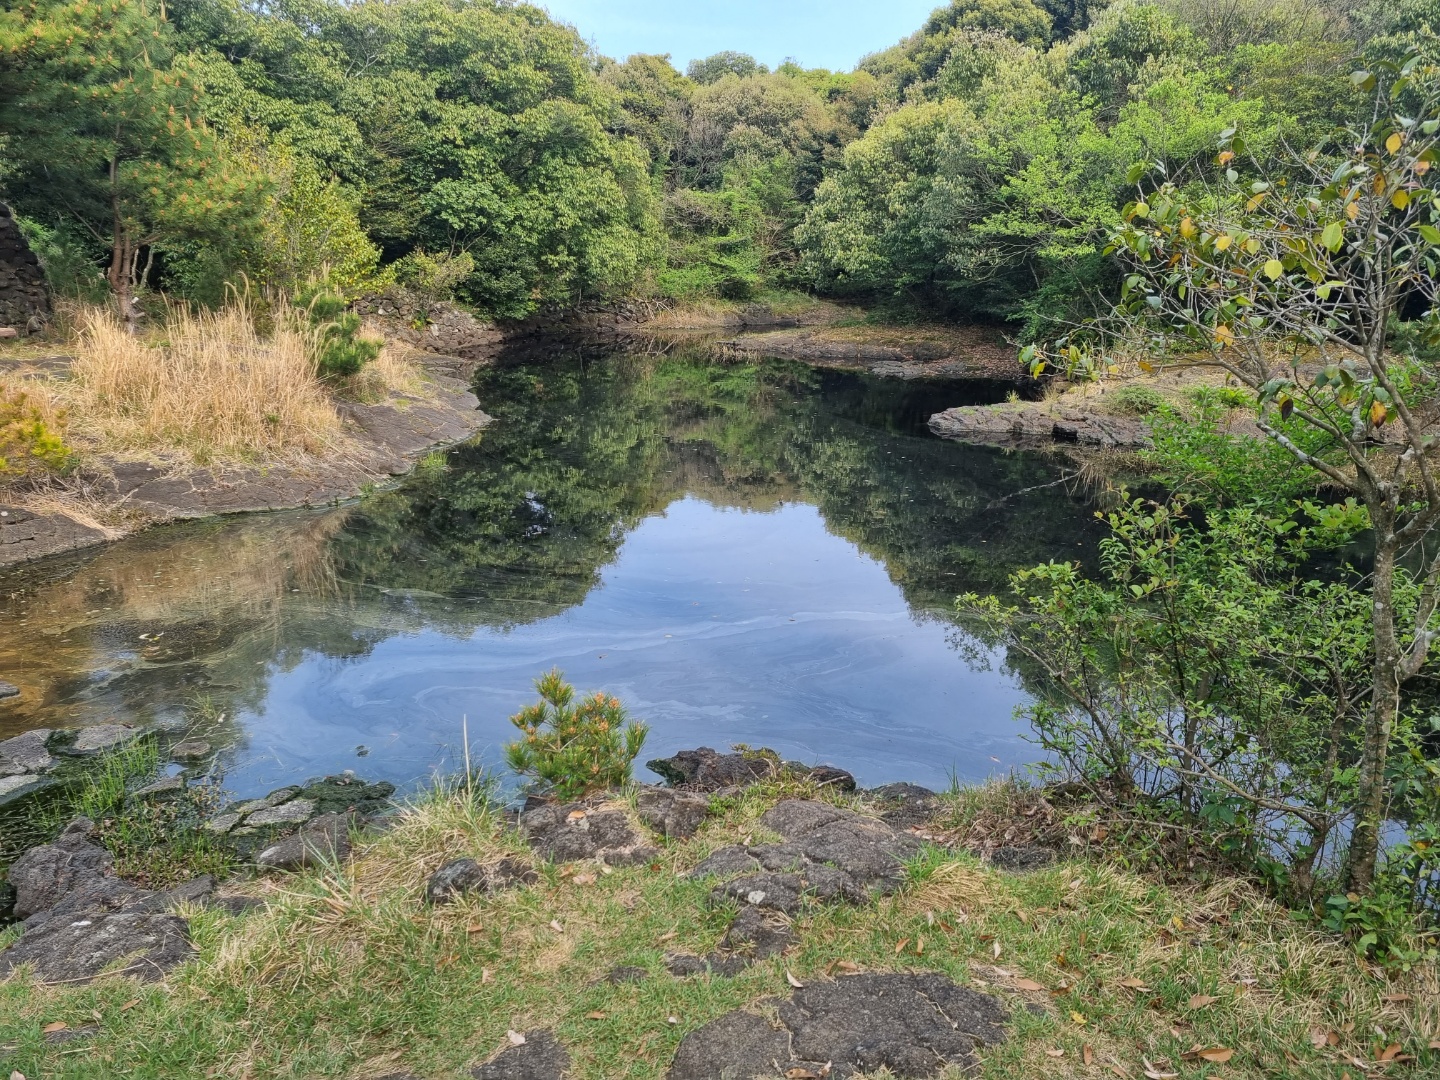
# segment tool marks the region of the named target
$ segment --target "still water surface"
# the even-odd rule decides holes
[[[948,614],[956,593],[999,589],[1011,569],[1049,558],[1086,558],[1094,549],[1092,510],[1047,459],[944,443],[925,432],[924,419],[948,405],[998,398],[1004,388],[948,383],[900,383],[776,362],[717,365],[698,358],[560,355],[481,371],[477,391],[497,422],[473,442],[436,457],[399,487],[334,510],[258,516],[159,529],[99,551],[14,571],[0,579],[0,674],[25,690],[21,700],[0,705],[0,734],[116,718],[171,725],[221,743],[226,785],[242,796],[342,768],[412,786],[459,760],[464,717],[474,756],[493,766],[538,673],[558,665],[580,690],[605,688],[652,727],[645,757],[697,745],[768,745],[791,759],[842,764],[867,785],[903,779],[934,786],[1016,768],[1035,757],[1012,713],[1026,697],[1022,676],[968,637]]]

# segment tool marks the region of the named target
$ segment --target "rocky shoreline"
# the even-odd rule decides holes
[[[423,353],[416,356],[430,386],[426,397],[401,395],[382,403],[336,402],[351,444],[343,458],[306,464],[166,467],[138,460],[100,459],[87,463],[70,482],[84,499],[120,509],[121,524],[101,526],[79,511],[38,513],[20,506],[0,505],[0,569],[104,543],[156,524],[211,516],[329,505],[358,496],[367,486],[406,474],[425,453],[469,438],[491,421],[467,386],[476,362]],[[69,360],[60,356],[37,366],[51,377],[62,377]]]
[[[766,750],[723,753],[703,747],[647,763],[667,785],[638,784],[564,804],[532,797],[504,818],[532,855],[481,862],[460,854],[428,874],[421,903],[438,909],[470,895],[539,888],[547,866],[576,881],[627,866],[660,867],[661,847],[687,844],[719,808],[755,783],[783,783],[787,788],[755,824],[779,842],[743,842],[714,849],[683,875],[708,884],[711,906],[739,908],[718,946],[710,954],[666,953],[663,965],[668,978],[734,978],[756,963],[801,946],[804,930],[797,916],[814,905],[871,906],[906,883],[908,866],[934,837],[924,828],[941,803],[937,793],[904,783],[858,792],[853,775],[840,768],[785,762]],[[121,880],[91,821],[74,819],[58,836],[25,852],[9,869],[9,908],[23,931],[0,955],[0,980],[26,967],[41,984],[72,984],[119,976],[154,982],[193,957],[189,913],[210,906],[240,917],[267,903],[246,891],[246,879],[341,862],[407,813],[390,800],[394,788],[345,774],[220,809],[204,827],[242,852],[249,868],[231,883],[205,875],[159,891]],[[903,1076],[936,1076],[949,1066],[973,1067],[976,1048],[1006,1039],[1008,1010],[998,998],[928,972],[860,973],[807,987],[792,979],[791,998],[777,1002],[777,1023],[742,1008],[694,1029],[681,1041],[666,1075],[670,1080],[698,1080],[778,1071],[785,1076],[846,1076],[884,1066]],[[509,1046],[471,1071],[476,1078],[562,1080],[572,1058],[556,1031],[513,1032]],[[50,770],[56,753],[94,753],[137,737],[135,730],[89,730],[93,733],[32,732],[0,743],[0,769]],[[654,978],[645,968],[618,967],[599,976],[613,986]],[[177,784],[161,781],[131,793],[133,799],[162,798]],[[98,1035],[99,1027],[64,1030],[64,1041]],[[845,795],[846,806],[821,798],[826,789]],[[171,757],[194,753],[182,743],[169,747]]]

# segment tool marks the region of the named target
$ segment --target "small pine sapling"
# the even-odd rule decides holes
[[[558,669],[553,669],[534,683],[541,699],[510,718],[523,735],[506,747],[507,761],[514,772],[534,779],[548,793],[561,800],[572,800],[597,790],[620,786],[630,780],[632,764],[642,747],[649,728],[641,722],[628,719],[625,709],[616,698],[598,691],[575,702],[575,691]]]

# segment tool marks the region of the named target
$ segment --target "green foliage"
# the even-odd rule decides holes
[[[334,178],[323,178],[312,158],[279,148],[270,154],[267,166],[276,183],[262,221],[257,270],[260,283],[287,292],[322,277],[350,294],[375,282],[381,250],[367,237],[359,219],[359,198]]]
[[[47,284],[58,295],[88,302],[100,302],[106,297],[107,285],[100,267],[103,260],[103,249],[71,221],[60,221],[52,227],[26,217],[16,217],[17,221],[31,249],[36,255],[45,273]]]
[[[702,85],[706,85],[717,82],[728,74],[742,79],[757,74],[768,74],[769,70],[765,65],[758,63],[754,57],[747,54],[726,50],[717,53],[703,59],[692,60],[687,67],[686,76],[693,81]]]
[[[323,378],[353,376],[378,356],[384,344],[382,339],[361,336],[362,320],[358,314],[347,309],[347,300],[327,282],[312,285],[297,295],[294,302],[296,307],[303,312],[313,333],[313,349],[316,372]]]
[[[536,779],[547,793],[562,801],[574,800],[592,791],[621,786],[630,780],[632,764],[642,748],[648,729],[642,722],[629,720],[619,700],[598,691],[574,704],[574,691],[557,668],[535,680],[540,700],[511,717],[511,721],[522,733],[522,738],[506,746],[507,761],[516,773]]]
[[[74,452],[65,444],[61,435],[50,426],[45,417],[23,389],[10,389],[0,382],[0,477],[22,476],[37,469],[57,473],[68,470],[74,459]]]
[[[428,318],[429,309],[441,301],[451,299],[456,289],[474,272],[475,260],[468,252],[427,254],[423,249],[417,249],[399,261],[394,268],[395,277],[409,292],[421,301],[422,318]]]
[[[1136,383],[1130,383],[1122,386],[1108,395],[1105,400],[1107,405],[1112,409],[1130,416],[1148,416],[1166,408],[1168,404],[1165,398],[1151,387]]]

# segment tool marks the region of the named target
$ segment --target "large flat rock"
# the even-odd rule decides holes
[[[1002,1041],[1007,1012],[999,1001],[933,973],[874,973],[812,983],[778,1004],[776,1021],[739,1009],[688,1034],[677,1050],[666,1080],[749,1080],[754,1077],[779,1077],[797,1069],[800,1075],[830,1075],[844,1078],[885,1068],[899,1078],[933,1078],[949,1067],[974,1068],[976,1047]]]

